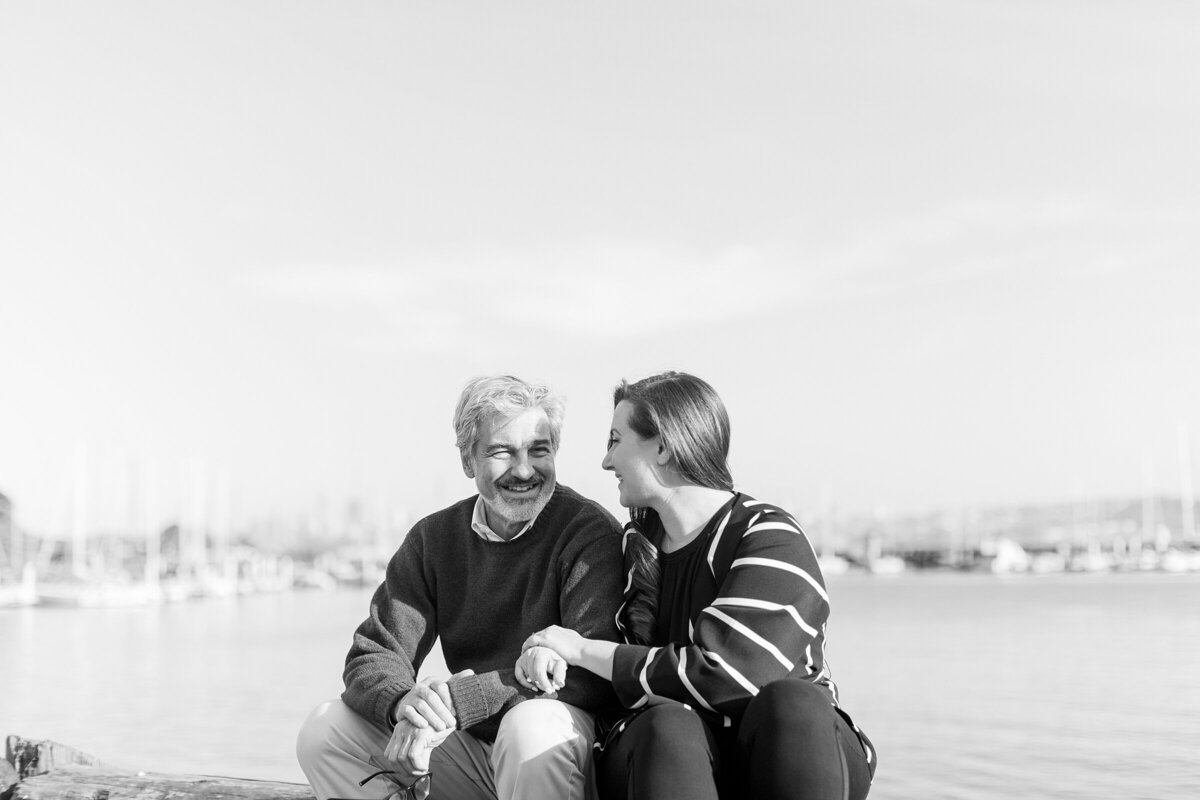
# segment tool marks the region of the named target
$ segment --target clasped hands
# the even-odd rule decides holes
[[[524,687],[552,696],[565,685],[566,673],[568,665],[575,665],[579,662],[584,638],[574,630],[552,625],[529,636],[522,646],[522,653],[516,663],[514,671],[517,681]]]
[[[383,754],[385,758],[399,767],[398,771],[413,779],[429,771],[430,754],[433,748],[441,744],[456,728],[457,722],[447,681],[426,677],[416,684],[398,701],[393,711],[395,727]],[[451,677],[463,677],[475,674],[468,668]]]
[[[438,746],[456,729],[457,721],[447,681],[426,677],[416,684],[398,701],[393,711],[395,727],[384,753],[385,758],[397,766],[410,780],[429,771],[431,749]],[[553,625],[529,636],[524,643],[514,669],[516,680],[527,688],[550,695],[554,694],[565,685],[567,666],[578,663],[584,638],[575,631]],[[469,669],[455,674],[454,678],[472,675],[473,671]]]

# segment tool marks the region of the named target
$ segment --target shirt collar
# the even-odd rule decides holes
[[[481,494],[475,503],[471,526],[474,531],[481,539],[491,542],[500,542],[513,541],[528,532],[536,520],[536,516],[532,519],[514,536],[506,540],[493,531],[487,523],[485,512],[485,502]]]

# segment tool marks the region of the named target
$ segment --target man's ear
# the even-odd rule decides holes
[[[474,479],[475,476],[473,466],[470,459],[465,455],[460,455],[461,461],[464,473],[469,478]]]

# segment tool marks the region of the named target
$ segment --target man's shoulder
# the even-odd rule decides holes
[[[560,483],[556,486],[553,507],[554,516],[565,521],[570,520],[582,526],[598,529],[601,533],[611,532],[619,534],[621,526],[610,512],[598,502],[586,497],[569,487]]]
[[[472,495],[437,511],[433,512],[419,520],[413,527],[413,531],[430,530],[436,530],[448,526],[460,526],[464,524],[469,528],[478,496]]]

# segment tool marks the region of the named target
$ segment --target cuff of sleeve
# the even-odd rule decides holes
[[[619,644],[613,655],[613,667],[612,684],[620,701],[626,708],[631,708],[647,695],[640,679],[640,675],[646,659],[653,648],[639,645]]]
[[[411,687],[405,687],[400,684],[392,684],[382,688],[377,692],[373,712],[374,720],[386,730],[391,730],[396,726],[392,714],[393,710],[400,699]]]
[[[465,730],[483,721],[499,710],[490,706],[487,698],[499,696],[503,687],[496,672],[452,678],[446,682],[453,704],[458,729]]]

